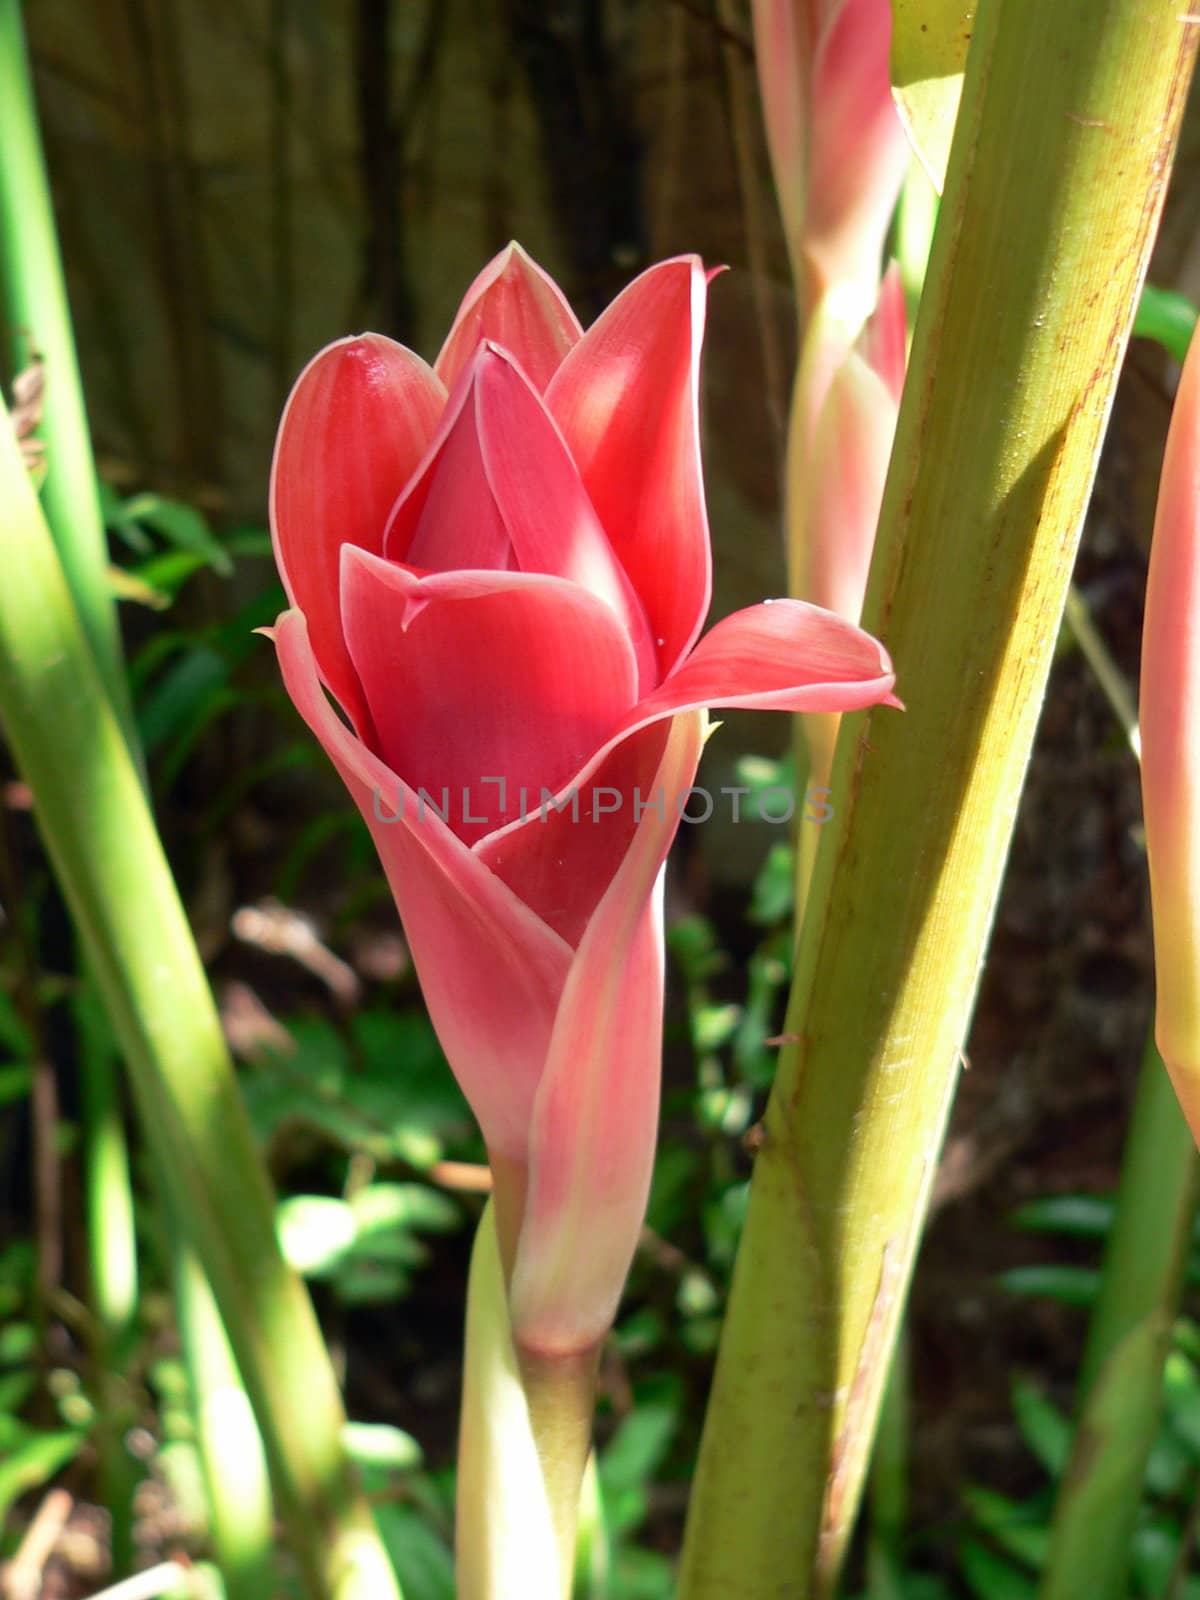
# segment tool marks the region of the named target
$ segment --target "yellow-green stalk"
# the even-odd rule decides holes
[[[833,769],[833,817],[822,832],[777,1079],[766,1116],[690,1510],[680,1600],[824,1596],[832,1591],[848,1537],[967,1028],[1101,438],[1163,195],[1200,30],[1173,0],[980,0],[959,118],[910,364],[863,621],[891,650],[906,714],[879,711],[844,718]]]
[[[311,1600],[396,1600],[394,1575],[340,1443],[343,1406],[307,1293],[282,1261],[275,1235],[272,1196],[240,1095],[209,988],[126,740],[103,686],[6,412],[0,405],[0,727],[33,794],[39,828],[86,950],[126,1065],[146,1133],[217,1300],[266,1445],[288,1542]]]

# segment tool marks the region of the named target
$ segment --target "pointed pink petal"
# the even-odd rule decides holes
[[[489,1149],[524,1162],[533,1104],[570,958],[569,949],[478,860],[400,778],[364,746],[337,716],[321,688],[302,613],[289,610],[277,622],[274,635],[285,685],[294,704],[333,762],[370,829],[401,916],[430,1015],[448,1059],[478,1119]]]
[[[568,975],[536,1104],[531,1133],[529,1187],[509,1292],[514,1337],[525,1349],[561,1354],[584,1351],[599,1342],[612,1322],[644,1216],[653,1163],[660,1083],[663,982],[661,911],[661,870],[678,822],[669,807],[664,818],[647,808],[621,865],[588,926]],[[693,781],[703,742],[702,717],[676,718],[654,784],[671,794],[687,789]]]
[[[881,377],[855,352],[850,353],[833,379],[817,426],[812,455],[817,468],[810,476],[810,496],[806,519],[808,570],[805,592],[811,601],[857,624],[862,610],[897,418],[897,403]]]
[[[543,391],[568,351],[581,338],[581,327],[561,291],[551,278],[514,242],[489,263],[470,285],[434,368],[449,389],[470,361],[480,341],[491,339],[514,353],[539,392]]]
[[[644,725],[655,718],[706,707],[742,707],[796,711],[850,711],[881,703],[900,705],[891,694],[895,679],[887,653],[875,639],[831,612],[798,600],[780,599],[739,611],[716,623],[673,676],[632,710],[625,721],[626,732]]]
[[[350,654],[365,691],[384,760],[411,784],[439,797],[444,786],[450,793],[449,823],[460,838],[473,842],[521,813],[522,803],[536,810],[543,786],[555,791],[612,732],[635,699],[635,666],[628,640],[610,608],[583,589],[559,578],[508,572],[445,573],[422,576],[356,549],[346,549],[342,571],[342,612]]]
[[[907,316],[902,279],[898,262],[892,261],[883,279],[876,307],[864,330],[863,347],[866,360],[886,386],[896,406],[900,404],[906,374],[907,356]]]
[[[508,351],[484,342],[461,374],[434,441],[389,518],[383,549],[388,559],[425,570],[508,569],[565,577],[582,585],[607,603],[622,623],[638,661],[639,687],[652,687],[658,676],[655,653],[643,607],[611,547],[558,430],[530,382]]]
[[[607,538],[561,435],[529,381],[504,350],[485,345],[477,357],[475,388],[478,437],[487,478],[521,571],[569,578],[606,602],[622,622],[639,664],[639,683],[648,689],[658,681],[656,658],[643,607]]]
[[[613,302],[565,359],[546,392],[547,408],[558,423],[610,542],[642,601],[658,651],[660,675],[668,673],[697,637],[708,608],[711,584],[711,557],[700,459],[698,417],[699,356],[704,326],[706,279],[698,257],[682,257],[648,269]]]
[[[655,779],[671,726],[663,719],[623,739],[597,762],[592,760],[571,786],[559,809],[548,803],[536,808],[531,803],[528,816],[478,841],[473,849],[512,890],[573,947],[578,944],[595,909],[626,854],[644,809],[655,802]]]
[[[363,726],[364,703],[343,643],[338,606],[339,550],[345,542],[381,553],[389,510],[426,449],[447,396],[441,382],[421,359],[397,343],[373,333],[332,343],[312,359],[295,384],[280,422],[271,473],[270,518],[277,562],[289,600],[306,614],[320,674],[359,728]]]
[[[459,377],[435,435],[425,455],[390,512],[380,553],[392,560],[431,571],[448,571],[465,568],[505,570],[516,566],[509,535],[492,493],[479,448],[474,361]]]
[[[1143,630],[1140,691],[1141,772],[1153,924],[1156,988],[1155,1038],[1194,1136],[1200,1139],[1200,338],[1193,337],[1183,370],[1169,430],[1152,541]]]
[[[886,652],[869,635],[815,606],[784,599],[748,609],[718,623],[673,678],[630,710],[620,727],[559,790],[554,805],[546,804],[478,841],[473,848],[513,890],[572,945],[576,944],[642,815],[659,804],[653,773],[662,749],[664,719],[705,706],[732,705],[807,711],[856,709],[879,702],[900,706],[890,692],[894,679]],[[667,791],[661,802],[668,817],[677,817],[687,794]]]

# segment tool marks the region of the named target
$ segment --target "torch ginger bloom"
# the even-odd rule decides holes
[[[1200,339],[1193,338],[1176,398],[1165,454],[1153,537],[1144,617],[1140,695],[1143,802],[1151,887],[1156,979],[1156,1041],[1193,1134],[1200,1141]]]
[[[376,334],[338,341],[316,356],[298,380],[281,421],[272,474],[271,519],[277,559],[291,605],[273,631],[287,691],[340,773],[372,832],[404,925],[433,1024],[489,1146],[514,1336],[520,1348],[555,1356],[592,1349],[610,1325],[642,1220],[651,1173],[659,1091],[663,981],[660,874],[702,751],[707,706],[844,711],[892,701],[891,664],[880,645],[847,622],[804,602],[781,600],[733,614],[698,639],[710,601],[710,551],[699,454],[698,379],[707,276],[694,256],[645,271],[584,334],[556,284],[512,245],[475,279],[434,366]]]

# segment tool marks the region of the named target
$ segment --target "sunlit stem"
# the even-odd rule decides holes
[[[556,1544],[564,1594],[569,1594],[574,1562],[581,1487],[590,1450],[598,1346],[583,1352],[557,1353],[512,1345],[505,1287],[512,1273],[528,1181],[528,1171],[521,1163],[492,1155],[493,1201],[480,1228],[472,1270],[478,1277],[478,1288],[473,1277],[468,1315],[468,1343],[474,1337],[479,1350],[492,1352],[489,1369],[503,1392],[507,1392],[507,1370],[495,1364],[495,1353],[506,1341],[525,1400],[524,1422],[535,1447]],[[502,1457],[511,1449],[523,1450],[521,1430],[514,1421],[508,1431],[493,1433],[491,1447]],[[473,1420],[469,1434],[464,1406],[464,1441],[472,1444],[483,1435],[478,1419]],[[493,1239],[501,1273],[501,1286],[497,1292],[489,1267]]]
[[[890,649],[906,709],[844,716],[833,765],[836,813],[821,833],[776,1079],[764,1122],[689,1512],[679,1600],[721,1600],[738,1593],[809,1599],[834,1594],[851,1529],[969,1021],[1099,449],[1172,158],[1200,30],[1174,0],[979,0],[959,118],[903,396],[862,623]]]
[[[590,1450],[598,1349],[556,1356],[522,1349],[516,1353],[527,1400],[530,1424],[542,1469],[564,1581],[564,1595],[569,1597],[574,1564],[581,1487]]]
[[[173,1249],[175,1303],[189,1376],[193,1388],[197,1443],[206,1485],[213,1547],[222,1574],[227,1600],[260,1600],[272,1587],[273,1507],[262,1439],[209,1284],[192,1249],[178,1242]]]
[[[497,1234],[495,1203],[489,1203],[480,1222],[472,1255],[468,1292],[463,1404],[459,1443],[456,1519],[457,1600],[504,1600],[516,1594],[531,1600],[562,1600],[571,1570],[569,1562],[564,1571],[551,1506],[510,1331],[505,1278]]]

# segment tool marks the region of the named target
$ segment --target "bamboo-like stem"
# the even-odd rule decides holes
[[[18,0],[0,0],[0,316],[13,366],[36,355],[45,365],[45,391],[40,433],[47,454],[43,504],[70,590],[107,692],[135,752],[133,717],[115,609],[108,582],[108,552],[77,356]],[[98,1437],[102,1477],[111,1514],[114,1566],[122,1572],[132,1559],[132,1494],[138,1471],[123,1442],[129,1423],[119,1378],[119,1348],[130,1327],[137,1303],[137,1255],[124,1113],[113,1059],[106,1042],[89,1035],[79,1006],[83,1155],[91,1298],[98,1331],[97,1363],[102,1412]]]
[[[457,1600],[505,1600],[517,1594],[528,1600],[562,1600],[570,1591],[572,1561],[564,1561],[512,1338],[494,1202],[489,1201],[479,1224],[472,1256],[468,1290],[466,1346],[458,1464],[456,1519]]]
[[[789,1036],[766,1115],[692,1500],[682,1568],[681,1600],[829,1595],[847,1541],[958,1067],[1100,442],[1160,207],[1199,33],[1175,0],[980,0],[958,126],[915,337],[863,622],[889,645],[907,712],[877,710],[844,718],[833,771],[833,819],[823,828],[786,1028]]]
[[[197,1440],[207,1493],[213,1549],[220,1569],[227,1600],[262,1600],[272,1587],[273,1510],[262,1439],[208,1282],[192,1250],[185,1244],[173,1241],[186,1237],[185,1230],[172,1225],[175,1302],[184,1352],[195,1399]]]
[[[1146,1462],[1157,1431],[1161,1407],[1163,1366],[1181,1300],[1200,1190],[1200,1158],[1153,1040],[1147,1043],[1124,1153],[1114,1220],[1080,1374],[1080,1409],[1070,1459],[1056,1502],[1050,1551],[1040,1592],[1043,1600],[1071,1600],[1086,1593],[1090,1600],[1118,1600],[1126,1594],[1131,1545],[1141,1503]]]
[[[267,1447],[288,1539],[312,1600],[393,1600],[395,1578],[341,1447],[343,1412],[337,1386],[306,1292],[282,1260],[275,1235],[272,1197],[235,1079],[209,988],[129,750],[102,683],[6,414],[0,411],[0,718],[0,723],[33,794],[41,833],[85,946],[127,1067],[146,1133],[216,1297]]]
[[[47,445],[46,475],[41,497],[69,586],[106,689],[127,734],[133,730],[133,718],[116,617],[107,580],[108,555],[81,380],[18,0],[0,0],[0,307],[10,354],[37,354],[45,364],[46,380],[41,433]]]
[[[95,1330],[92,1353],[100,1410],[96,1437],[104,1502],[109,1512],[113,1570],[117,1575],[131,1570],[135,1551],[133,1537],[133,1500],[143,1469],[126,1448],[125,1437],[137,1418],[123,1374],[137,1314],[139,1274],[129,1150],[112,1038],[93,979],[87,973],[71,1010],[79,1053],[83,1146],[83,1180],[89,1268],[89,1295]]]

